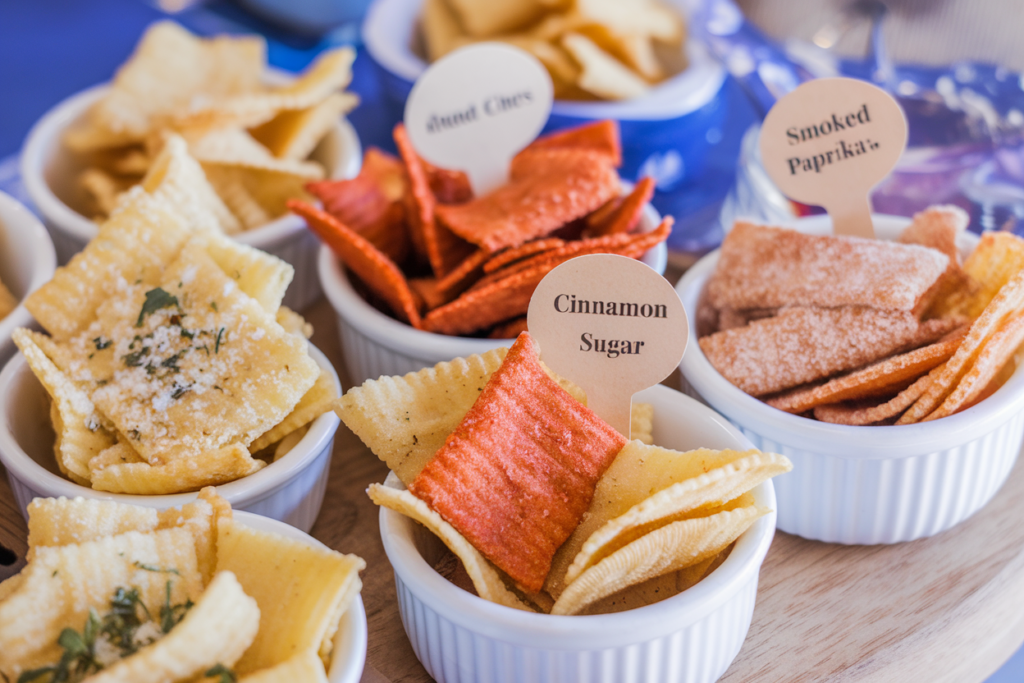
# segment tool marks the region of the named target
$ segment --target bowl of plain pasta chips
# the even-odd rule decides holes
[[[630,441],[586,408],[586,397],[574,384],[550,372],[539,359],[537,343],[525,332],[514,344],[397,377],[380,377],[348,391],[336,408],[343,421],[392,470],[385,482],[372,484],[367,493],[381,507],[380,528],[385,550],[394,569],[403,623],[416,655],[437,681],[472,680],[523,681],[604,680],[610,671],[623,680],[711,682],[720,678],[740,649],[750,623],[760,566],[774,533],[774,497],[770,478],[791,468],[786,457],[754,450],[734,427],[689,397],[659,384],[634,396]]]
[[[29,560],[19,573],[0,583],[0,672],[6,680],[89,682],[117,681],[226,680],[254,683],[280,680],[333,683],[356,683],[362,674],[367,642],[366,618],[360,596],[363,559],[336,552],[287,524],[235,510],[212,488],[206,488],[190,503],[163,510],[95,499],[37,498],[29,505]]]
[[[684,389],[726,416],[757,446],[786,454],[794,463],[794,472],[776,479],[779,529],[811,539],[851,544],[895,543],[930,536],[956,525],[984,506],[1002,485],[1016,461],[1024,430],[1020,407],[1024,377],[1017,369],[1018,350],[1024,337],[1024,241],[1008,232],[967,233],[967,215],[957,207],[937,206],[909,218],[874,216],[876,239],[832,236],[828,217],[801,219],[794,230],[737,222],[719,250],[703,258],[676,285],[694,327],[681,366]]]
[[[207,205],[216,198],[199,165],[181,138],[170,138],[142,183],[122,196],[94,239],[24,302],[43,331],[18,327],[12,335],[20,350],[0,373],[1,457],[22,510],[35,496],[100,497],[161,507],[183,504],[204,486],[216,485],[233,506],[289,522],[306,531],[312,526],[323,500],[337,420],[330,407],[342,388],[328,359],[307,342],[312,330],[302,317],[280,304],[294,272],[282,259],[229,239],[214,228],[218,217]]]
[[[660,191],[670,192],[686,179],[699,177],[715,137],[707,133],[724,125],[727,109],[721,96],[726,71],[701,42],[690,37],[687,24],[698,4],[679,0],[583,0],[555,3],[538,0],[375,0],[368,10],[362,33],[368,54],[378,68],[382,87],[400,112],[413,85],[431,63],[464,46],[484,41],[499,41],[530,53],[547,69],[552,79],[555,101],[545,130],[552,131],[596,120],[615,119],[621,123],[623,134],[623,176],[634,181],[657,170]]]
[[[343,115],[357,104],[359,98],[343,90],[351,80],[352,49],[325,50],[304,72],[294,75],[267,68],[265,40],[258,36],[197,37],[166,20],[148,28],[131,56],[109,82],[78,93],[57,104],[30,131],[23,150],[21,171],[28,193],[53,237],[62,264],[97,235],[97,223],[108,217],[120,194],[142,181],[170,136],[180,136],[204,170],[216,195],[220,230],[243,243],[273,254],[295,266],[296,278],[285,303],[299,311],[313,302],[320,293],[315,274],[316,241],[304,230],[303,222],[288,213],[285,204],[289,198],[307,197],[302,185],[315,179],[351,177],[359,170],[360,147],[357,135]]]
[[[474,196],[464,172],[434,167],[416,154],[402,125],[393,131],[400,157],[391,156],[375,148],[367,150],[361,172],[355,179],[312,184],[307,188],[321,200],[321,209],[300,201],[289,204],[324,242],[318,263],[322,289],[336,312],[350,378],[355,382],[417,370],[446,360],[508,345],[526,327],[526,314],[534,288],[548,272],[575,256],[602,252],[637,258],[661,273],[667,261],[665,242],[671,232],[672,218],[661,219],[649,203],[656,187],[650,177],[631,185],[620,180],[617,170],[622,158],[616,122],[602,121],[538,138],[513,159],[509,182],[484,195]]]
[[[26,296],[52,278],[56,265],[55,251],[51,239],[38,219],[25,207],[7,194],[0,192],[0,363],[6,362],[16,350],[11,335],[14,329],[32,324],[32,317],[22,303]]]

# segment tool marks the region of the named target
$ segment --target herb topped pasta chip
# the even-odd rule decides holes
[[[281,315],[280,302],[294,273],[291,266],[277,258],[235,242],[217,232],[218,218],[202,168],[189,158],[184,144],[167,144],[163,156],[140,186],[124,196],[96,239],[25,302],[51,336],[18,329],[13,336],[53,399],[54,427],[59,430],[56,454],[63,470],[78,483],[106,491],[142,494],[176,493],[227,482],[252,473],[267,464],[249,453],[273,445],[327,410],[335,392],[330,382],[316,382],[322,375],[289,311]],[[278,320],[292,321],[286,330]]]

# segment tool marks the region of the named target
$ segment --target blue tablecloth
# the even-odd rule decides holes
[[[84,88],[110,79],[117,67],[127,59],[147,24],[169,16],[157,4],[134,0],[33,0],[25,2],[10,1],[0,4],[0,91],[5,99],[0,107],[0,189],[16,195],[20,193],[15,156],[33,123],[60,100]],[[722,239],[715,222],[721,203],[733,181],[740,137],[754,119],[754,111],[736,84],[729,81],[720,95],[728,108],[728,118],[701,174],[673,191],[671,207],[677,222],[669,247],[682,252],[701,252],[713,247]],[[249,15],[229,0],[210,0],[173,15],[174,19],[199,34],[257,31],[268,38],[268,59],[273,66],[292,71],[302,70],[322,49],[343,42],[358,42],[358,27],[348,27],[321,38],[290,34]],[[372,62],[363,50],[359,50],[350,87],[363,101],[349,116],[364,146],[374,145],[393,151],[391,130],[402,115],[381,91]]]

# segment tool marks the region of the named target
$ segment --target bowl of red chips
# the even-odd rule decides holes
[[[399,159],[373,148],[367,150],[360,175],[350,180],[311,183],[307,189],[321,201],[322,209],[297,200],[289,205],[325,243],[317,260],[321,286],[336,312],[350,378],[354,382],[413,371],[447,360],[507,345],[526,328],[526,315],[533,290],[548,272],[575,256],[605,252],[636,258],[663,273],[672,218],[661,219],[649,203],[655,182],[646,177],[630,188],[620,180],[617,170],[622,158],[616,122],[602,121],[539,138],[513,158],[507,184],[476,198],[464,173],[435,167],[416,154],[402,125],[394,130]]]

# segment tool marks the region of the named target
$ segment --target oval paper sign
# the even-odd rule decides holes
[[[618,255],[599,254],[576,257],[552,270],[538,285],[532,297],[528,312],[528,328],[539,344],[542,359],[552,370],[578,384],[587,393],[588,407],[629,439],[632,394],[659,383],[678,366],[686,346],[688,326],[683,306],[674,288],[658,273],[642,262]]]
[[[507,181],[509,164],[513,156],[536,138],[548,119],[553,101],[553,86],[548,72],[538,60],[523,50],[499,43],[482,43],[454,51],[435,63],[416,81],[406,103],[404,122],[413,145],[418,153],[434,165],[466,171],[476,195],[480,195]]]
[[[761,128],[760,145],[763,164],[770,177],[785,195],[799,202],[824,207],[832,218],[835,234],[874,237],[870,214],[869,191],[890,172],[902,154],[907,140],[907,123],[902,108],[890,94],[871,83],[849,78],[825,78],[806,82],[778,101],[767,114]]]

